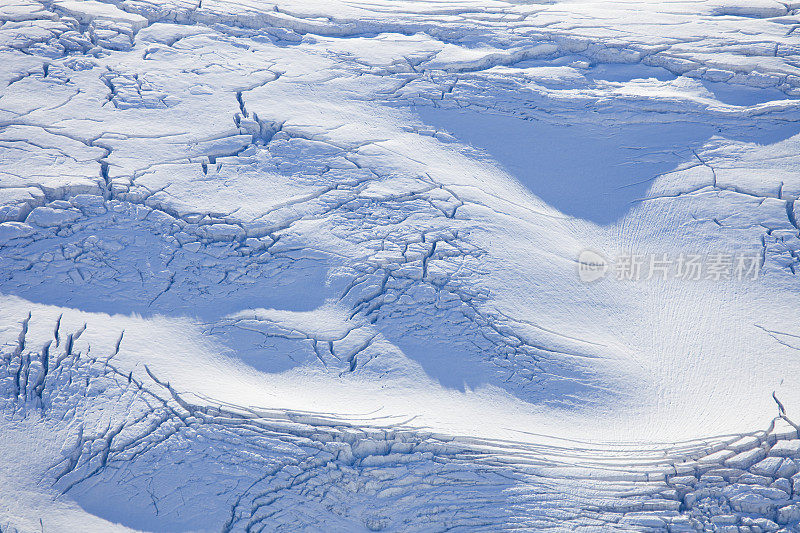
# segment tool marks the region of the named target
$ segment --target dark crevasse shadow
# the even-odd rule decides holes
[[[659,175],[674,170],[679,164],[693,159],[693,150],[698,150],[714,135],[763,144],[770,144],[786,138],[800,131],[796,124],[764,122],[760,127],[728,127],[716,125],[700,116],[669,122],[654,122],[603,124],[556,124],[475,110],[426,107],[415,107],[414,111],[425,124],[450,133],[461,142],[471,146],[503,167],[531,192],[553,207],[567,215],[605,225],[613,223],[625,215],[633,202],[645,195],[652,181]]]

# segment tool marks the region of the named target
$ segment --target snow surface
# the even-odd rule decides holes
[[[765,0],[687,0],[683,1],[329,0],[4,0],[0,10],[0,531],[800,531],[800,378],[800,31],[800,3]],[[760,258],[757,280],[672,279],[579,281],[577,257],[587,249],[611,258],[621,254],[748,253]]]

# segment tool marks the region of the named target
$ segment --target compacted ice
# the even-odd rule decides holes
[[[768,0],[414,0],[4,0],[0,13],[0,532],[121,531],[800,531],[800,370],[800,3]]]

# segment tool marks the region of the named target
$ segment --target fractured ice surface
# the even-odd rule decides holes
[[[9,0],[0,6],[0,529],[7,531],[796,531],[800,530],[800,436],[792,421],[800,418],[800,226],[800,11],[797,3],[723,0],[669,2],[360,1]],[[578,278],[578,256],[585,249],[602,258],[724,252],[758,257],[757,280],[617,279],[613,272],[587,285]]]

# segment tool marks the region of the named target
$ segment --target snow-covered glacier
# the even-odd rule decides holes
[[[0,0],[0,532],[213,531],[429,532],[526,531],[800,532],[800,105],[800,1],[744,0]]]

